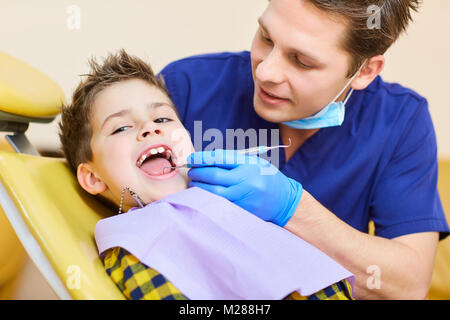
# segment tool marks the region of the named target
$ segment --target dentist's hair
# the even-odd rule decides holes
[[[90,72],[80,83],[73,94],[71,104],[63,106],[61,113],[61,119],[59,123],[59,136],[63,153],[72,170],[76,173],[78,165],[92,160],[92,151],[90,145],[92,136],[91,111],[96,95],[102,90],[115,83],[131,79],[141,79],[158,88],[170,98],[169,93],[162,78],[155,75],[151,67],[139,58],[129,55],[122,49],[116,54],[109,54],[104,60],[102,64],[98,63],[94,58],[89,59]],[[177,112],[176,108],[173,109]]]
[[[344,18],[344,20],[347,24],[347,32],[343,38],[342,46],[351,56],[353,60],[349,71],[347,77],[354,75],[365,60],[374,56],[384,54],[387,50],[399,37],[407,28],[409,23],[413,20],[411,15],[413,11],[417,11],[422,2],[421,0],[312,0],[300,0],[307,1],[316,7],[338,17]]]

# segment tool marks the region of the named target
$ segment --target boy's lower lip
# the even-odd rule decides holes
[[[257,94],[260,99],[265,103],[271,105],[279,105],[283,103],[285,103],[289,101],[289,99],[286,99],[274,97],[270,95],[260,87],[258,85],[257,90]]]
[[[166,174],[160,175],[151,175],[144,171],[139,169],[144,175],[151,179],[156,180],[167,180],[172,178],[176,175],[177,175],[179,171],[176,167],[175,169]]]

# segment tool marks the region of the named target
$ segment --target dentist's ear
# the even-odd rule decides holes
[[[355,90],[362,90],[369,86],[376,77],[381,73],[384,68],[385,63],[385,59],[383,55],[377,55],[367,60],[361,70],[359,75],[352,81],[351,87]]]
[[[95,195],[104,192],[107,188],[106,184],[98,177],[91,166],[87,163],[80,163],[77,169],[77,178],[79,183],[84,190],[93,195]]]

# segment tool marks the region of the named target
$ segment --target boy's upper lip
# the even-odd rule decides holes
[[[162,143],[158,143],[160,144],[155,144],[145,147],[145,148],[139,155],[136,161],[136,165],[139,167],[140,167],[139,163],[142,157],[148,157],[150,154],[151,156],[150,150],[155,149],[162,147],[167,151],[169,151],[171,155],[173,154],[172,149],[171,147],[166,144]]]

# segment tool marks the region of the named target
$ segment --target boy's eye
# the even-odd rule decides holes
[[[154,120],[155,123],[166,123],[174,120],[164,117],[162,117]],[[112,135],[128,130],[126,129],[131,127],[132,126],[123,126],[115,130],[112,134]]]
[[[119,128],[112,133],[112,135],[113,135],[120,132],[125,131],[124,127],[125,128],[129,128],[131,126],[123,126]]]
[[[161,117],[162,118],[158,118],[153,121],[156,123],[164,123],[168,122],[173,121],[173,120],[169,118]]]

